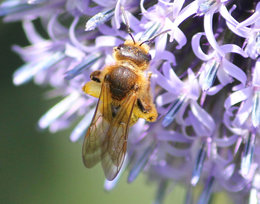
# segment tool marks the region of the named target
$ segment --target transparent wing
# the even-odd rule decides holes
[[[103,82],[101,89],[99,100],[97,105],[95,113],[90,126],[88,130],[84,140],[82,153],[85,166],[89,168],[92,167],[102,159],[102,165],[105,175],[108,180],[113,180],[118,173],[121,167],[126,153],[127,143],[127,139],[129,124],[135,103],[137,98],[134,92],[129,93],[122,101],[116,103],[112,100],[109,88],[109,85],[105,82]]]
[[[137,98],[135,93],[131,92],[127,97],[121,101],[118,109],[116,114],[113,118],[109,128],[107,132],[105,140],[102,147],[102,165],[105,175],[108,180],[113,180],[118,173],[121,167],[125,157],[127,146],[127,141],[129,126],[130,121],[134,106]]]
[[[106,134],[110,126],[110,122],[112,118],[112,114],[110,110],[112,110],[107,105],[111,103],[107,86],[104,82],[102,85],[100,94],[97,106],[91,124],[88,129],[87,133],[84,139],[82,151],[82,155],[84,164],[87,168],[91,168],[101,160],[102,149],[102,145],[105,139]]]

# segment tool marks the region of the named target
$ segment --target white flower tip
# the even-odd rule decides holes
[[[92,23],[90,22],[89,24],[89,20],[86,24],[85,29],[85,31],[91,31],[95,29],[97,27]]]

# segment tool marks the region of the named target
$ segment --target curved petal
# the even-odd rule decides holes
[[[239,81],[244,85],[246,84],[247,77],[245,73],[238,67],[232,63],[225,59],[222,60],[223,65],[223,69],[231,76]]]
[[[244,101],[240,106],[238,112],[237,112],[234,120],[233,121],[233,125],[240,127],[241,126],[245,123],[252,111],[253,102],[251,98],[249,99]]]
[[[217,8],[215,8],[209,11],[210,12],[205,13],[204,18],[204,31],[206,36],[208,40],[208,41],[214,50],[223,57],[224,55],[224,54],[222,50],[218,44],[215,38],[213,31],[213,18],[214,12],[215,12]]]
[[[227,147],[231,146],[236,143],[236,142],[238,138],[238,136],[237,135],[233,135],[229,137],[219,138],[214,138],[214,141],[218,147]]]
[[[244,57],[247,58],[248,56],[246,52],[244,52],[244,50],[238,46],[234,44],[226,44],[219,47],[222,49],[222,50],[224,54],[230,53],[230,52],[239,54]]]
[[[241,90],[235,92],[228,96],[229,97],[225,100],[224,105],[225,109],[229,109],[230,107],[247,99],[250,97],[251,97],[252,93],[252,88],[250,87],[246,88],[245,88]]]
[[[254,86],[260,87],[260,57],[256,62],[253,74],[253,78],[252,83]]]
[[[215,123],[212,117],[201,107],[195,102],[191,103],[191,110],[194,115],[208,130],[208,131],[213,132],[215,128]]]
[[[232,77],[231,77],[224,71],[222,63],[220,66],[221,66],[218,70],[217,75],[218,79],[223,86],[224,84],[224,86],[228,84],[233,82],[234,81]]]
[[[199,58],[204,61],[208,61],[209,60],[213,57],[213,53],[209,54],[209,55],[204,53],[201,48],[200,43],[200,38],[204,35],[206,34],[201,32],[200,33],[196,33],[192,38],[192,42],[191,43],[194,54]]]
[[[161,94],[156,98],[156,102],[158,106],[163,106],[172,102],[176,99],[176,96],[169,92],[164,92],[166,93]]]

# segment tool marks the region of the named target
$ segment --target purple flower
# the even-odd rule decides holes
[[[5,0],[0,5],[0,14],[6,22],[21,20],[30,45],[25,47],[13,46],[13,50],[18,53],[25,62],[13,75],[14,85],[21,85],[32,80],[39,85],[49,85],[53,88],[47,95],[51,97],[62,96],[62,100],[43,115],[38,122],[39,127],[54,132],[71,127],[74,121],[78,121],[69,137],[74,143],[84,136],[93,116],[97,100],[83,93],[82,86],[90,80],[89,76],[93,71],[102,69],[105,65],[114,64],[112,53],[114,47],[131,38],[126,30],[121,8],[123,6],[135,41],[145,41],[166,30],[167,34],[159,36],[150,43],[152,60],[150,64],[151,80],[151,87],[159,116],[155,123],[147,123],[141,119],[131,128],[128,140],[128,150],[123,166],[114,181],[105,180],[104,188],[111,191],[116,185],[124,171],[129,171],[128,182],[133,182],[143,171],[149,179],[158,184],[158,190],[155,196],[155,203],[161,203],[169,190],[168,183],[175,182],[186,187],[186,203],[208,203],[212,196],[224,190],[236,203],[246,203],[247,196],[250,204],[257,202],[260,193],[259,178],[260,159],[259,155],[260,111],[260,3],[255,0],[243,5],[242,1],[213,0],[177,1],[161,0],[157,1],[95,0],[56,0],[52,1],[44,0]],[[42,37],[35,28],[34,20],[40,18],[42,26],[48,34],[47,38]],[[194,191],[201,186],[200,196],[195,201]]]

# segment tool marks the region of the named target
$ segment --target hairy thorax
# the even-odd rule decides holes
[[[109,83],[110,89],[112,96],[112,98],[120,101],[121,100],[132,90],[134,89],[137,80],[137,76],[130,68],[120,65],[112,68],[110,72],[106,75],[106,79]]]

